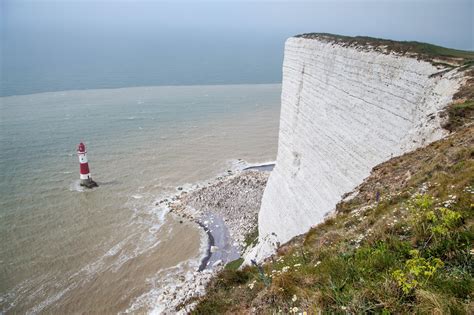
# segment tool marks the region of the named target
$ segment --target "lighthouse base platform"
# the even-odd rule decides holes
[[[90,188],[98,187],[98,184],[90,178],[86,179],[81,180],[80,185],[87,188],[92,189]]]

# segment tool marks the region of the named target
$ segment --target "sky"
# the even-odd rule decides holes
[[[366,1],[351,0],[313,1],[222,0],[218,1],[182,0],[169,1],[117,0],[1,0],[0,7],[1,56],[3,95],[20,94],[50,90],[137,85],[259,83],[272,83],[281,81],[281,64],[285,39],[296,34],[315,32],[370,36],[398,40],[422,41],[458,49],[474,50],[473,0],[388,0]],[[94,71],[98,74],[87,83],[84,77]]]
[[[66,30],[72,28],[81,28],[85,30],[106,30],[112,28],[123,32],[152,27],[175,29],[191,29],[197,31],[213,29],[247,32],[271,32],[288,35],[305,32],[327,32],[348,35],[366,35],[401,40],[412,40],[425,41],[460,49],[474,49],[473,22],[474,9],[472,0],[447,0],[443,1],[431,0],[391,0],[361,1],[355,0],[309,1],[303,2],[295,1],[239,0],[203,1],[197,0],[159,1],[129,0],[64,0],[56,1],[34,0],[3,0],[2,14],[7,26],[37,27],[46,29],[62,27]]]

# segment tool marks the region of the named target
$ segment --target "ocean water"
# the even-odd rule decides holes
[[[177,218],[155,204],[161,198],[177,192],[176,187],[206,181],[237,166],[239,158],[252,163],[273,161],[276,156],[281,85],[276,84],[258,85],[184,86],[142,87],[53,92],[5,97],[0,98],[1,128],[0,169],[2,173],[0,211],[0,313],[48,312],[61,313],[81,312],[98,313],[117,313],[129,310],[144,312],[157,308],[153,300],[141,298],[151,291],[166,285],[189,270],[195,270],[203,253],[205,235],[193,223],[180,224]],[[101,185],[98,189],[84,190],[78,185],[79,169],[75,148],[80,141],[86,142],[92,177]]]

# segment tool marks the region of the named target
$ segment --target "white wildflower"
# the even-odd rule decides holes
[[[296,302],[297,300],[297,296],[295,295],[293,295],[292,300],[292,302]]]
[[[249,284],[248,283],[248,287],[252,290],[254,288],[256,281],[255,279],[254,281]]]
[[[315,265],[316,268],[320,263],[321,265],[321,261],[317,261]]]

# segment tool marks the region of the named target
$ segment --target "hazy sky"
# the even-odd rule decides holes
[[[428,42],[453,48],[474,50],[473,0],[447,0],[443,1],[391,0],[362,1],[354,0],[312,1],[300,2],[296,1],[236,0],[203,1],[85,0],[0,0],[0,15],[2,78],[2,95],[40,91],[77,88],[110,87],[136,85],[187,84],[268,83],[281,81],[281,65],[284,40],[292,35],[309,32],[322,32],[349,35],[361,35],[400,40],[412,40]]]
[[[8,25],[21,25],[26,28],[75,28],[124,31],[131,31],[156,27],[173,29],[187,29],[196,31],[212,29],[220,29],[229,31],[270,32],[287,35],[305,32],[326,32],[350,35],[367,35],[402,40],[412,40],[425,41],[463,49],[474,49],[473,26],[473,0],[447,0],[443,1],[429,0],[422,1],[412,0],[392,0],[360,1],[356,0],[308,1],[304,2],[292,1],[241,0],[199,1],[174,1],[66,0],[53,1],[35,0],[28,1],[16,0],[3,0],[2,16]]]

